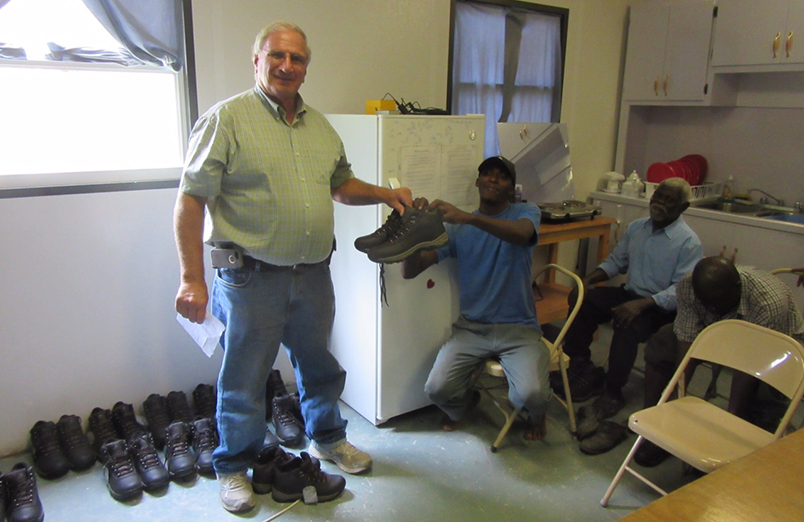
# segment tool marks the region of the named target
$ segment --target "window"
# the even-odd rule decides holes
[[[189,3],[178,0],[139,0],[135,3],[119,0],[0,0],[0,117],[0,190],[174,180],[179,179],[191,118],[195,111],[191,69],[185,49],[185,26],[189,27]]]
[[[455,0],[453,6],[453,21],[449,96],[452,114],[486,114],[486,156],[499,155],[496,122],[558,122],[560,118],[561,96],[568,10],[534,4],[501,0],[484,2]]]

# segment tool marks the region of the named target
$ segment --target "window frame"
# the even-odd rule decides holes
[[[451,0],[450,15],[448,64],[447,93],[447,105],[452,111],[453,101],[454,49],[455,37],[456,3],[472,3],[487,4],[505,7],[521,9],[551,15],[557,15],[560,19],[561,67],[561,84],[559,88],[560,96],[563,105],[563,92],[566,62],[566,55],[569,9],[541,4],[512,0]],[[560,113],[555,121],[560,120]]]
[[[166,167],[162,168],[61,173],[25,174],[20,175],[20,179],[43,179],[48,181],[27,186],[14,186],[0,187],[0,199],[44,196],[160,189],[178,187],[182,167]],[[187,142],[191,129],[198,117],[198,102],[196,78],[192,15],[192,0],[181,0],[184,23],[184,65],[180,71],[173,73],[177,75],[179,126],[181,133],[182,153],[186,152]],[[9,62],[7,66],[53,67],[100,70],[114,67],[119,70],[119,66],[101,63],[96,64],[61,62],[52,62],[30,61],[24,64],[17,61]],[[114,181],[115,174],[125,173],[125,181]],[[78,183],[69,183],[70,176],[86,180]]]

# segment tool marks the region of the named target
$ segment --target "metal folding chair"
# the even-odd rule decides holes
[[[584,296],[584,289],[581,279],[574,273],[556,264],[547,264],[533,276],[533,281],[547,270],[555,270],[572,278],[577,286],[578,290],[578,299],[554,342],[547,341],[543,336],[541,342],[545,344],[549,350],[551,355],[549,367],[549,371],[559,371],[562,377],[565,399],[553,394],[554,398],[566,408],[569,416],[571,434],[575,439],[577,430],[575,415],[567,375],[567,369],[569,365],[569,357],[563,351],[563,339],[579,310]],[[506,397],[497,397],[491,392],[495,387],[487,387],[479,380],[483,373],[496,378],[506,379],[502,366],[497,359],[489,359],[477,376],[476,385],[489,397],[504,416],[505,422],[491,448],[491,452],[496,452],[515,420],[521,413],[520,409],[511,409]]]
[[[601,506],[606,506],[626,470],[661,494],[666,495],[665,491],[630,466],[631,461],[645,438],[700,471],[708,473],[748,454],[778,439],[784,434],[794,412],[804,394],[804,349],[795,339],[775,331],[740,320],[723,320],[708,326],[697,336],[656,406],[639,411],[629,417],[629,426],[639,437],[622,464],[601,501]],[[772,433],[754,425],[700,398],[688,396],[679,388],[679,399],[667,401],[673,391],[680,382],[691,359],[706,361],[753,375],[774,388],[790,399],[790,403],[776,430]]]

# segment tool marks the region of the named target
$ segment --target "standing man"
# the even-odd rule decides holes
[[[645,408],[656,405],[684,356],[699,333],[709,325],[724,319],[739,319],[783,333],[804,344],[804,321],[796,305],[790,288],[779,279],[766,272],[751,267],[736,265],[725,257],[707,257],[700,261],[689,275],[678,284],[678,314],[673,324],[666,325],[650,338],[645,349]],[[728,409],[732,413],[742,417],[746,416],[759,384],[756,378],[736,371],[732,378]],[[635,455],[635,463],[652,468],[662,462],[670,454],[649,441],[644,441]],[[685,376],[689,383],[696,365]]]
[[[549,350],[540,342],[542,334],[537,318],[531,283],[532,251],[537,242],[540,211],[537,205],[511,202],[514,194],[515,168],[509,160],[499,156],[486,159],[479,165],[479,175],[475,183],[480,193],[480,208],[469,214],[439,199],[429,204],[429,211],[439,211],[448,225],[449,245],[437,251],[420,251],[403,261],[403,277],[409,280],[446,257],[457,257],[460,300],[460,316],[453,326],[452,335],[441,348],[425,385],[425,393],[445,414],[441,422],[442,430],[453,431],[460,426],[466,414],[479,401],[479,391],[470,389],[472,373],[487,358],[498,357],[509,382],[509,399],[515,407],[529,411],[524,437],[528,440],[541,440],[545,435],[545,408],[551,396],[548,380]],[[428,207],[427,199],[419,198],[413,203],[416,208]]]
[[[174,227],[181,268],[181,282],[176,299],[176,311],[193,322],[203,322],[209,298],[204,278],[203,243],[233,251],[233,266],[217,268],[212,289],[212,313],[227,326],[222,341],[224,356],[218,380],[217,420],[222,442],[212,455],[224,508],[235,513],[249,510],[256,504],[246,473],[261,449],[265,433],[266,383],[281,342],[286,348],[295,372],[307,434],[311,440],[310,455],[334,462],[347,473],[359,473],[372,467],[371,457],[348,443],[338,404],[346,374],[327,349],[334,317],[334,298],[329,266],[334,244],[333,200],[350,205],[385,203],[401,213],[413,203],[409,188],[393,190],[364,183],[354,177],[339,137],[321,113],[306,105],[298,92],[305,78],[311,55],[305,33],[292,23],[276,22],[258,33],[252,52],[256,87],[213,106],[198,120],[192,132],[174,215]]]
[[[689,184],[681,178],[671,178],[661,183],[650,199],[650,216],[632,222],[610,256],[583,281],[586,292],[584,301],[566,336],[564,350],[570,357],[569,380],[573,400],[580,402],[602,392],[585,415],[591,422],[581,424],[594,426],[598,420],[614,416],[626,404],[621,389],[627,382],[636,358],[639,343],[644,342],[662,326],[674,321],[676,306],[676,285],[686,273],[690,272],[702,257],[702,246],[698,237],[680,216],[689,206],[691,191]],[[590,345],[598,325],[608,321],[612,321],[613,333],[606,376],[591,361]],[[626,283],[618,287],[591,287],[617,275],[627,273]],[[583,433],[579,424],[579,437],[585,437],[592,433]],[[571,306],[578,293],[570,295]]]

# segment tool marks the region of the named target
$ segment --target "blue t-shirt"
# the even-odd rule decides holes
[[[531,282],[532,254],[537,241],[536,233],[528,244],[516,245],[502,240],[471,225],[454,225],[446,224],[450,243],[438,251],[439,261],[447,257],[455,257],[458,263],[460,299],[460,313],[471,321],[488,324],[514,323],[539,327]],[[538,232],[541,211],[537,205],[526,203],[514,203],[494,218],[516,221],[523,218],[530,220]],[[479,215],[479,210],[473,213]]]

